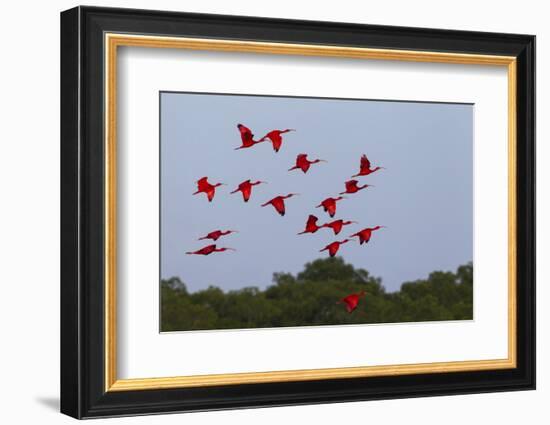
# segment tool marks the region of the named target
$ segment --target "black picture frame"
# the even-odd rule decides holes
[[[61,402],[61,412],[76,418],[81,418],[321,403],[535,389],[535,37],[530,35],[473,32],[276,19],[89,7],[77,7],[61,13]],[[288,43],[305,43],[322,45],[516,56],[517,62],[517,366],[513,369],[289,382],[112,392],[105,392],[104,293],[104,147],[102,142],[104,134],[104,32],[132,33]]]

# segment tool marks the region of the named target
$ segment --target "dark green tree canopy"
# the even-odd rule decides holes
[[[365,269],[356,269],[339,257],[316,260],[305,265],[303,271],[294,276],[288,273],[274,273],[272,285],[263,290],[256,287],[247,287],[226,292],[215,286],[193,293],[188,292],[184,283],[176,277],[161,281],[161,331],[252,328],[291,326],[332,325],[366,323],[390,323],[415,321],[466,320],[472,319],[473,307],[473,267],[471,263],[459,267],[455,273],[439,271],[432,272],[427,279],[404,283],[399,291],[387,294],[380,278],[373,277]],[[367,295],[361,299],[358,308],[350,315],[339,301],[345,296],[365,290]]]

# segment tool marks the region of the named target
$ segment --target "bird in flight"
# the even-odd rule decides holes
[[[311,161],[307,159],[307,154],[302,153],[302,154],[297,155],[295,166],[294,166],[287,171],[292,171],[297,169],[301,169],[303,173],[307,173],[307,172],[312,164],[323,162],[327,162],[327,161],[320,159],[316,159]]]
[[[337,235],[339,234],[343,227],[343,226],[353,224],[357,224],[357,222],[355,221],[345,221],[341,219],[326,223],[321,226],[322,227],[331,228],[336,236]]]
[[[208,201],[210,202],[214,199],[216,187],[223,185],[223,183],[220,183],[212,184],[208,182],[208,177],[203,177],[197,181],[197,191],[192,194],[195,195],[200,193],[204,193],[208,196]]]
[[[367,292],[363,290],[358,293],[354,293],[347,296],[338,301],[337,304],[345,304],[345,305],[347,312],[351,314],[358,306],[360,299],[364,297],[366,293]]]
[[[337,196],[339,197],[333,198],[331,197],[327,198],[320,203],[316,208],[322,207],[326,213],[327,212],[330,216],[330,217],[334,217],[334,216],[336,212],[336,202],[340,200],[341,200],[346,198],[342,196]]]
[[[239,191],[243,193],[242,194],[244,202],[248,202],[250,198],[252,190],[252,187],[263,183],[268,183],[263,181],[259,181],[253,182],[249,179],[240,183],[236,189],[229,193],[233,194]]]
[[[216,241],[222,236],[228,235],[232,233],[237,233],[237,231],[233,230],[228,230],[224,231],[218,230],[214,230],[206,235],[206,236],[201,237],[197,240],[202,240],[211,239],[215,241]]]
[[[369,160],[365,154],[363,154],[360,161],[360,169],[359,173],[352,176],[352,178],[355,177],[362,176],[366,176],[373,173],[378,170],[383,169],[384,169],[384,167],[380,167],[378,166],[374,168],[371,168],[371,164]]]
[[[334,257],[338,251],[341,245],[350,241],[349,239],[345,239],[341,241],[335,241],[329,244],[319,251],[320,252],[324,252],[322,251],[328,250],[330,257]]]
[[[258,141],[261,142],[268,140],[271,141],[274,151],[277,152],[280,150],[283,141],[282,134],[287,133],[292,131],[296,131],[293,129],[287,129],[283,130],[273,130],[267,133],[263,138]]]
[[[237,126],[240,133],[242,144],[242,145],[234,149],[237,150],[242,149],[249,148],[265,140],[260,140],[256,141],[253,139],[254,135],[249,128],[241,124],[238,124]]]
[[[305,230],[302,232],[298,233],[298,235],[309,233],[314,233],[318,231],[322,226],[317,225],[318,218],[314,215],[309,215],[309,216],[306,223]]]
[[[277,196],[273,198],[269,201],[260,206],[264,207],[270,204],[274,207],[277,212],[282,216],[284,216],[286,211],[285,208],[285,200],[291,197],[299,195],[295,193],[291,193],[284,196],[283,195]]]
[[[372,185],[366,184],[362,186],[358,186],[358,181],[356,180],[350,180],[345,182],[345,190],[344,192],[340,192],[340,194],[352,194],[357,192],[368,187],[374,186]]]
[[[231,248],[223,247],[225,248],[217,248],[216,244],[212,244],[207,246],[206,246],[196,251],[188,252],[186,252],[186,254],[193,255],[209,255],[215,252],[222,252],[230,250],[235,251],[237,251],[235,249]]]
[[[357,236],[361,245],[364,243],[368,243],[371,237],[373,232],[380,229],[380,228],[384,228],[387,226],[377,226],[370,228],[366,228],[352,235],[349,237],[353,237]]]

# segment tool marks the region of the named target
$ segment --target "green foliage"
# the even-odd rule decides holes
[[[339,257],[316,260],[305,265],[304,270],[295,276],[288,273],[274,273],[273,284],[263,291],[253,286],[226,292],[212,286],[205,290],[189,293],[184,283],[177,277],[161,281],[161,331],[223,329],[372,323],[392,323],[416,321],[461,320],[472,319],[473,307],[473,267],[471,263],[459,267],[455,273],[438,271],[431,273],[427,279],[404,283],[398,292],[386,293],[380,278],[373,277],[366,270],[356,269]],[[367,294],[353,313],[348,314],[343,305],[336,303],[344,297],[365,290]]]

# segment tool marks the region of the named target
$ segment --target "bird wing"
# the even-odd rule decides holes
[[[241,193],[242,191],[244,201],[248,201],[250,199],[252,186],[250,184],[248,185],[243,185],[243,187],[241,187]]]
[[[279,214],[284,215],[285,211],[285,204],[283,199],[279,197],[278,198],[274,198],[271,203],[273,203],[272,204]]]
[[[309,215],[306,225],[306,230],[311,228],[315,228],[317,223],[318,219],[317,217],[313,215]]]
[[[282,137],[279,131],[277,130],[273,130],[266,134],[263,139],[268,138],[271,140],[274,150],[277,151],[279,150],[282,144]]]
[[[327,212],[328,212],[331,217],[334,217],[336,210],[336,202],[334,201],[330,202],[326,202],[326,203],[325,207]]]
[[[367,169],[365,170],[370,170],[371,163],[365,154],[363,154],[361,158],[360,165],[360,169],[362,170]]]
[[[200,191],[204,190],[209,184],[207,180],[208,180],[208,177],[204,176],[206,177],[203,177],[197,181],[197,185],[199,190]]]
[[[215,189],[216,188],[212,187],[208,190],[207,191],[207,196],[209,201],[211,202],[213,199],[215,195]]]
[[[356,180],[348,180],[350,181],[346,181],[345,184],[346,190],[353,189],[356,187],[358,181]]]
[[[239,124],[238,128],[241,135],[241,140],[242,138],[243,143],[251,142],[254,136],[250,129],[245,126],[241,124]]]

